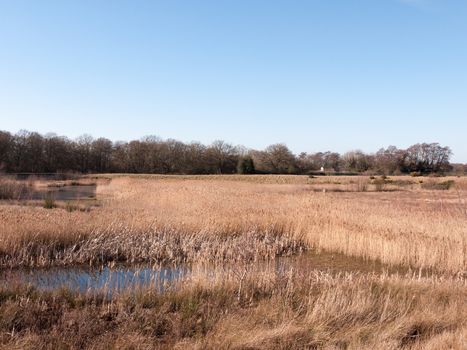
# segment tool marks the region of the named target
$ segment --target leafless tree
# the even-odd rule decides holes
[[[407,160],[406,158],[407,166],[409,171],[417,171],[423,173],[447,172],[450,168],[449,160],[452,154],[451,148],[439,146],[439,143],[423,143],[421,144],[415,144],[407,149]]]
[[[297,168],[296,167],[296,159],[293,154],[285,144],[280,143],[268,146],[264,151],[256,152],[252,153],[255,165],[257,170],[264,172],[275,173],[295,173]]]
[[[367,154],[361,151],[348,152],[342,156],[334,152],[300,153],[297,158],[285,144],[272,144],[262,151],[248,149],[242,146],[234,146],[219,139],[208,146],[195,142],[187,144],[173,139],[164,140],[156,136],[148,136],[141,139],[128,142],[113,142],[105,138],[94,139],[91,135],[84,135],[74,140],[54,134],[47,134],[43,136],[38,133],[23,130],[14,135],[0,130],[0,172],[61,172],[68,171],[91,172],[123,172],[146,173],[185,174],[268,173],[281,174],[304,174],[324,168],[338,171],[342,169],[354,172],[363,172],[369,170],[377,173],[388,174],[415,172],[425,173],[450,171],[451,167],[449,161],[452,153],[449,147],[442,146],[437,143],[424,143],[414,145],[405,150],[391,146],[386,149],[382,148],[375,154]],[[456,164],[456,173],[460,172],[461,166]]]
[[[221,140],[216,140],[207,148],[206,153],[208,163],[212,166],[213,172],[221,174],[226,173],[233,173],[235,172],[238,159],[238,155],[236,150],[234,146]]]

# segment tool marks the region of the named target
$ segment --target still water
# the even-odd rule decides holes
[[[70,201],[75,200],[95,198],[96,196],[96,185],[82,185],[78,186],[73,186],[51,187],[44,189],[39,190],[35,190],[28,194],[24,199],[37,200],[42,200],[48,197],[55,200],[64,201]]]
[[[28,269],[12,269],[0,270],[0,284],[17,283],[31,285],[42,290],[52,290],[58,288],[67,288],[71,290],[80,292],[99,291],[105,291],[110,294],[124,290],[146,287],[155,288],[162,291],[173,282],[179,281],[192,275],[194,269],[191,265],[173,266],[160,266],[140,265],[136,266],[122,265],[116,265],[112,267],[107,266],[98,268],[86,266],[78,266]],[[205,276],[213,276],[221,274],[226,271],[241,273],[245,270],[258,272],[271,272],[281,275],[291,270],[307,273],[322,271],[334,273],[347,272],[357,272],[361,273],[402,272],[400,269],[390,268],[381,264],[348,257],[338,254],[308,252],[297,256],[283,257],[267,262],[254,262],[246,265],[236,266],[229,265],[212,267],[208,266],[196,267],[197,272],[202,271]]]
[[[140,266],[136,267],[124,266],[95,268],[83,267],[59,267],[43,269],[16,269],[3,271],[0,280],[0,284],[10,282],[29,284],[41,290],[52,290],[58,288],[67,288],[74,291],[85,292],[94,290],[119,291],[130,288],[155,286],[162,289],[165,284],[182,278],[190,271],[186,268],[178,267],[161,267],[157,268]]]

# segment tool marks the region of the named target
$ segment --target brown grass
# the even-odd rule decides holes
[[[277,349],[307,349],[464,349],[467,330],[467,290],[465,282],[453,279],[424,279],[350,274],[332,275],[307,271],[290,271],[284,275],[278,275],[272,271],[248,275],[244,282],[241,297],[238,298],[238,276],[228,272],[217,278],[199,275],[163,294],[145,289],[121,294],[108,301],[100,294],[75,294],[69,291],[39,292],[29,288],[0,288],[0,342],[5,349],[46,349],[53,348],[76,349],[80,348],[99,349]]]
[[[265,259],[277,254],[292,253],[305,247],[333,251],[352,256],[378,260],[388,264],[434,269],[454,273],[465,271],[467,262],[467,219],[465,210],[466,190],[433,191],[420,189],[386,192],[322,192],[321,187],[326,188],[327,184],[259,184],[246,182],[218,180],[216,176],[213,180],[159,180],[132,178],[116,178],[108,185],[98,186],[98,195],[103,201],[102,206],[89,212],[68,212],[60,209],[48,210],[10,205],[0,206],[0,261],[3,266],[66,264],[95,262],[100,263],[111,260],[126,261],[188,261],[232,259],[245,249],[248,259]],[[344,181],[339,177],[333,181]]]
[[[16,181],[7,177],[0,177],[0,200],[18,200],[24,198],[26,198],[31,189],[30,183]]]
[[[155,349],[304,349],[465,349],[467,332],[467,287],[465,278],[467,251],[467,182],[465,178],[453,178],[454,186],[442,191],[421,186],[421,181],[440,182],[452,179],[413,179],[406,177],[393,177],[383,180],[358,177],[239,176],[184,177],[137,176],[114,178],[108,183],[99,182],[97,193],[101,206],[88,211],[79,211],[18,205],[8,201],[0,205],[0,267],[44,266],[81,263],[98,264],[114,262],[191,263],[200,267],[199,272],[171,286],[163,293],[147,288],[125,291],[108,300],[103,292],[79,294],[65,289],[47,292],[12,283],[0,285],[0,349]],[[436,271],[432,278],[422,278],[421,271],[402,276],[376,273],[324,273],[307,264],[279,275],[274,268],[257,270],[248,268],[253,262],[296,253],[307,249],[324,250],[398,266]],[[201,267],[210,266],[208,273]]]

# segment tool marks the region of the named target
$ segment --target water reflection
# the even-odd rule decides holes
[[[71,186],[53,187],[49,187],[45,189],[35,190],[27,195],[22,199],[42,200],[48,197],[55,200],[66,201],[83,199],[94,198],[96,197],[96,185],[82,185],[78,186]]]
[[[297,256],[278,258],[272,261],[255,262],[242,265],[235,265],[231,264],[210,266],[160,266],[137,265],[139,266],[118,265],[111,267],[92,268],[88,266],[74,267],[64,267],[28,269],[16,269],[0,271],[0,284],[15,283],[28,284],[42,290],[51,290],[64,287],[77,292],[106,291],[111,294],[119,291],[150,287],[161,291],[174,282],[181,280],[199,272],[208,278],[213,278],[229,274],[236,273],[240,275],[244,272],[287,274],[291,269],[304,275],[318,271],[324,271],[332,273],[348,272],[371,273],[407,273],[399,268],[391,268],[376,262],[371,262],[361,259],[357,259],[338,254],[308,252]]]
[[[133,289],[137,287],[155,287],[162,291],[166,283],[181,279],[189,273],[189,269],[185,267],[162,267],[158,268],[148,267],[140,267],[119,266],[117,267],[104,267],[99,269],[86,267],[70,267],[39,269],[19,269],[3,271],[0,281],[0,283],[10,283],[12,282],[31,285],[42,290],[51,290],[59,288],[67,288],[74,291],[81,292],[86,292],[96,290],[102,290],[112,292],[116,292],[128,289]]]

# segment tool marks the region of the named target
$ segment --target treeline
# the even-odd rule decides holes
[[[22,131],[15,134],[0,130],[0,171],[11,173],[51,173],[60,172],[105,173],[111,172],[132,173],[187,174],[228,174],[237,173],[308,174],[321,171],[332,172],[390,174],[417,173],[421,174],[438,173],[445,173],[452,170],[449,160],[452,153],[449,147],[444,147],[436,143],[415,144],[407,149],[399,149],[393,146],[381,149],[374,154],[367,154],[360,151],[353,151],[342,154],[332,152],[302,153],[295,155],[283,144],[274,144],[263,150],[253,150],[240,146],[234,146],[223,141],[215,141],[210,146],[195,142],[185,143],[172,139],[164,140],[152,136],[128,142],[113,142],[105,138],[95,139],[88,135],[81,136],[74,140],[53,134],[42,135],[36,132]],[[460,171],[466,171],[465,167]]]

